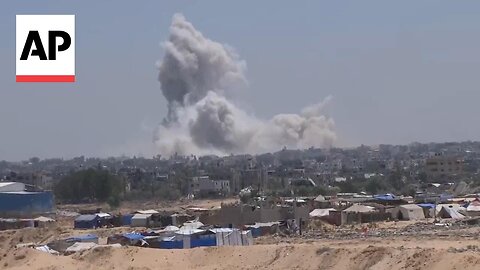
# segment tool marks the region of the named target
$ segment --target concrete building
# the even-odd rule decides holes
[[[212,180],[207,176],[201,176],[199,177],[194,177],[191,184],[190,189],[190,193],[197,195],[203,195],[214,194],[216,195],[221,194],[225,194],[225,195],[230,193],[230,180]]]
[[[433,156],[427,159],[425,164],[426,166],[426,172],[428,177],[432,179],[433,178],[440,178],[459,174],[463,173],[463,160],[455,157],[438,154],[434,154]]]

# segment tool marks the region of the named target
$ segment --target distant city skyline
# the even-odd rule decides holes
[[[87,1],[71,2],[49,0],[39,1],[4,2],[0,11],[0,32],[4,38],[0,48],[0,160],[24,160],[34,156],[42,158],[85,156],[154,155],[153,132],[167,113],[167,104],[160,89],[157,65],[165,53],[159,44],[167,39],[173,14],[180,12],[209,38],[233,47],[246,62],[248,86],[233,94],[240,105],[261,119],[268,119],[278,113],[297,113],[304,107],[323,100],[327,96],[333,97],[327,113],[335,120],[336,147],[387,144],[408,144],[412,142],[480,141],[480,126],[476,125],[476,116],[480,114],[480,93],[477,89],[480,79],[476,72],[480,63],[480,19],[477,13],[480,2],[458,3],[447,1],[404,1],[396,3],[377,1],[345,1],[341,2],[313,1],[300,2],[274,1],[227,3],[220,1],[143,1],[139,3],[130,1],[102,2]],[[15,84],[15,14],[76,14],[77,83],[72,84]]]

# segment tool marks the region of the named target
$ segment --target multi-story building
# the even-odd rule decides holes
[[[427,175],[430,179],[435,178],[439,178],[461,174],[463,171],[463,160],[459,158],[451,156],[442,155],[438,153],[427,159],[425,164],[426,166],[426,171]]]
[[[193,177],[192,182],[190,186],[190,193],[197,195],[204,195],[213,194],[217,195],[221,194],[226,195],[230,193],[230,180],[212,180],[207,176],[200,176],[198,177]]]

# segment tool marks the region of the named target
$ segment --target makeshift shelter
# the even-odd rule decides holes
[[[35,249],[40,251],[48,253],[53,255],[57,255],[61,254],[57,251],[52,249],[47,245],[41,245],[43,246],[39,246],[35,247]]]
[[[204,230],[183,227],[179,229],[181,230],[175,232],[175,236],[171,239],[175,241],[180,241],[182,242],[181,246],[185,249],[190,248],[197,246],[201,246],[200,241],[200,235],[202,235],[206,232]],[[204,241],[203,246],[216,246],[210,242],[215,240],[214,236],[209,239],[204,239],[207,237],[202,237],[202,239],[207,241]],[[210,240],[209,244],[207,244],[208,240]]]
[[[256,223],[253,225],[245,225],[245,228],[251,231],[253,237],[257,237],[267,235],[271,235],[277,233],[279,229],[279,222],[269,222],[267,223]]]
[[[324,196],[323,195],[319,195],[313,200],[316,202],[321,202],[319,203],[324,202],[328,202]]]
[[[124,226],[130,226],[131,224],[132,219],[133,215],[134,214],[125,214],[127,215],[122,215],[121,218],[121,225]]]
[[[419,206],[414,204],[409,204],[405,205],[402,205],[398,207],[399,213],[398,219],[403,220],[415,220],[424,219],[425,217],[423,209]]]
[[[355,204],[344,210],[342,211],[349,213],[349,212],[354,213],[367,213],[374,212],[376,211],[374,207],[363,205],[357,204]]]
[[[159,234],[164,237],[173,236],[175,233],[176,232],[180,230],[181,229],[175,226],[169,225],[170,226],[166,226],[164,229],[158,230],[156,230],[155,233]]]
[[[468,216],[480,216],[480,201],[477,199],[476,199],[473,201],[467,206],[466,211]]]
[[[99,226],[99,217],[96,215],[81,215],[77,217],[74,222],[74,228],[77,229],[90,229],[95,228]]]
[[[313,200],[313,204],[315,208],[327,208],[332,205],[331,204],[330,201],[325,198],[324,196],[320,195],[319,195]]]
[[[443,218],[462,219],[465,217],[465,216],[460,213],[459,213],[457,209],[452,207],[453,208],[447,207],[442,207],[442,208],[437,215],[438,217]]]
[[[177,226],[178,226],[192,219],[192,216],[185,214],[173,214],[172,216],[171,214],[172,221],[172,225]]]
[[[95,213],[98,219],[96,228],[97,227],[112,226],[113,226],[113,218],[110,214],[106,213],[101,213],[101,212],[99,213]]]
[[[335,211],[335,209],[333,208],[328,208],[324,209],[315,209],[309,213],[309,217],[313,218],[317,218],[328,217],[330,212],[331,211]]]
[[[107,244],[117,244],[135,246],[141,246],[147,243],[144,241],[145,237],[144,235],[137,233],[125,233],[123,234],[116,234],[108,237],[107,240]]]
[[[185,222],[182,227],[183,228],[193,229],[197,229],[204,226],[204,224],[202,222],[198,221],[192,221],[188,222]]]
[[[135,212],[139,214],[151,215],[155,214],[159,214],[159,212],[155,210],[149,209],[151,210],[140,210]]]
[[[78,242],[67,248],[65,251],[66,254],[70,254],[87,250],[94,249],[98,247],[105,247],[120,248],[121,246],[120,244],[104,245],[99,245],[95,243],[86,243]]]
[[[251,231],[245,231],[243,232],[237,229],[225,228],[217,228],[209,230],[215,234],[216,246],[234,246],[253,245],[253,237]]]
[[[424,214],[426,218],[434,218],[435,216],[435,204],[429,203],[421,203],[417,205],[423,208]]]
[[[97,243],[98,245],[98,240],[99,240],[98,236],[93,234],[87,234],[83,235],[79,235],[70,237],[65,240],[67,242],[88,242]]]
[[[136,233],[124,233],[122,236],[132,241],[138,241],[144,239],[144,236],[142,234]]]
[[[151,219],[152,214],[136,214],[132,216],[130,225],[133,227],[148,227]]]
[[[30,227],[34,227],[34,220],[22,219],[2,218],[0,218],[0,230],[17,229],[25,228]]]
[[[181,230],[178,227],[171,225],[167,226],[161,231],[168,232],[173,232]]]
[[[159,243],[159,248],[168,249],[181,249],[212,246],[234,246],[253,245],[253,239],[252,232],[248,230],[246,231],[242,231],[238,229],[226,228],[214,228],[209,230],[191,229],[185,229],[185,228],[175,232],[175,236],[162,238],[162,239]]]
[[[407,203],[406,201],[400,198],[396,197],[392,194],[383,194],[381,195],[374,195],[373,197],[377,203],[385,205],[398,205]]]
[[[91,249],[97,246],[97,244],[92,242],[78,242],[76,243],[75,243],[71,246],[67,248],[66,248],[65,252],[66,254],[70,254],[82,251]]]
[[[436,207],[436,211],[437,217],[438,215],[442,209],[443,208],[447,208],[456,210],[456,211],[465,216],[467,213],[467,209],[463,206],[459,204],[456,203],[452,204],[438,204]]]
[[[242,246],[248,246],[253,245],[253,236],[251,231],[249,230],[245,231],[241,231]]]

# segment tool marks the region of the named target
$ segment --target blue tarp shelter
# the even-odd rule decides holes
[[[133,239],[133,241],[137,240],[141,240],[145,238],[144,237],[142,234],[134,233],[124,233],[122,236],[132,241]]]
[[[77,217],[74,222],[74,228],[77,229],[89,229],[96,228],[98,225],[99,217],[96,215],[81,215]]]
[[[133,214],[129,214],[125,215],[122,215],[121,219],[122,223],[123,226],[127,226],[131,225]]]
[[[389,201],[396,200],[395,196],[391,194],[384,194],[380,195],[375,195],[374,198],[378,200]]]
[[[416,204],[419,206],[423,208],[430,208],[428,209],[432,208],[435,208],[435,204],[429,203],[419,203],[421,204]]]

